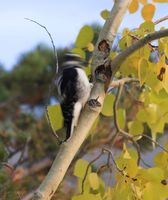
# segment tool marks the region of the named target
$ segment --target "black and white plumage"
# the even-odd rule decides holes
[[[66,54],[64,60],[63,65],[59,68],[59,72],[56,81],[58,97],[58,99],[60,102],[63,115],[64,119],[64,125],[66,128],[66,138],[65,140],[69,139],[72,135],[74,131],[74,127],[77,125],[79,116],[82,108],[83,108],[87,101],[90,95],[91,88],[91,84],[89,82],[84,70],[84,68],[82,60],[79,55],[68,53],[70,54]]]

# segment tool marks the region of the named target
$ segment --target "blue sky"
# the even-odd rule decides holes
[[[10,69],[18,60],[21,54],[30,50],[34,48],[37,44],[42,42],[47,44],[51,46],[50,41],[45,31],[36,25],[25,20],[25,17],[33,19],[41,23],[46,26],[51,33],[53,37],[56,47],[63,47],[72,44],[76,37],[80,28],[85,24],[90,24],[96,22],[103,24],[104,20],[101,19],[100,14],[101,10],[106,9],[111,9],[113,2],[113,0],[54,0],[50,0],[46,1],[42,0],[28,0],[30,1],[17,0],[13,1],[9,0],[1,1],[0,8],[0,25],[1,29],[0,34],[0,61],[6,69]],[[131,15],[127,13],[121,25],[120,30],[125,27],[133,28],[136,27],[143,21],[139,13]],[[154,19],[157,19],[167,15],[168,7],[168,3],[166,4],[157,4],[157,12],[154,17]],[[168,27],[168,20],[157,27],[163,25]]]

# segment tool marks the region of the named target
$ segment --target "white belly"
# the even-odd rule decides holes
[[[83,69],[78,68],[77,70],[78,74],[78,79],[77,77],[78,82],[77,89],[78,87],[79,95],[79,101],[82,105],[82,107],[84,106],[88,99],[90,95],[91,88],[91,84],[90,84],[88,79]]]

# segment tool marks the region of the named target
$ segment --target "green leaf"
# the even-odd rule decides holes
[[[113,116],[113,105],[115,98],[115,96],[111,94],[109,96],[108,94],[105,98],[102,110],[101,112],[103,115],[108,117]]]
[[[166,57],[168,58],[168,44],[165,44],[165,48],[164,52]]]
[[[105,10],[101,11],[100,16],[101,14],[101,16],[105,21],[108,17],[109,19],[110,12],[110,10],[109,12],[106,8]]]
[[[143,84],[146,80],[149,68],[148,70],[149,67],[148,62],[146,59],[143,58],[139,60],[138,67],[138,74],[141,86],[142,84],[143,86]]]
[[[168,195],[168,185],[166,185],[166,186],[158,182],[159,183],[155,183],[149,182],[151,183],[146,184],[143,194],[143,200],[150,200],[148,199],[157,200],[163,200],[167,199]]]
[[[63,117],[61,108],[59,104],[55,104],[55,105],[48,106],[48,111],[49,117],[51,124],[51,125],[53,129],[54,130],[58,130],[62,128],[63,126]]]
[[[125,126],[126,114],[124,109],[119,108],[117,111],[117,120],[120,128],[123,129]]]
[[[142,134],[144,130],[144,128],[142,122],[135,120],[136,121],[132,121],[128,123],[129,133],[133,135]]]
[[[168,154],[165,152],[160,152],[156,154],[154,158],[154,162],[156,166],[167,171],[168,173],[168,167],[167,169],[168,163]]]
[[[85,52],[86,51],[84,51],[80,48],[73,48],[71,51],[72,53],[80,55],[83,60],[85,60],[86,57]]]
[[[81,159],[80,159],[76,162],[74,170],[74,175],[81,178],[85,178],[83,177],[85,176],[88,165],[89,164],[88,161]],[[87,174],[89,174],[91,172],[91,168],[90,166]]]
[[[90,185],[93,190],[95,190],[99,189],[100,184],[98,175],[96,174],[98,173],[90,173],[88,178],[89,180]]]
[[[139,121],[143,122],[145,122],[149,119],[148,118],[146,111],[143,109],[141,109],[141,111],[140,109],[136,115],[136,117]]]
[[[142,122],[146,122],[150,124],[155,123],[157,120],[157,114],[158,106],[155,104],[149,104],[148,107],[145,108],[140,110],[139,111],[136,116],[137,119]]]
[[[75,42],[75,46],[78,48],[83,48],[87,47],[88,44],[92,42],[94,35],[94,34],[93,30],[90,26],[86,25],[82,27],[79,33]]]
[[[145,169],[141,169],[140,174],[142,177],[144,179],[148,181],[154,182],[154,181],[158,182],[157,181],[159,182],[164,179],[164,172],[161,168],[157,167],[152,167],[154,168]]]
[[[144,32],[142,33],[150,33],[155,31],[155,24],[153,22],[149,21],[146,21],[140,25],[140,29]]]
[[[93,43],[89,43],[87,46],[87,48],[89,52],[93,52],[94,51],[94,47]]]
[[[83,178],[78,177],[78,190],[80,194],[82,192],[82,188],[83,186],[84,193],[90,193],[90,185],[88,180],[88,176],[87,176],[84,182],[84,185],[83,182]]]
[[[157,123],[148,124],[153,134],[154,133],[163,133],[165,124],[165,123],[164,119],[163,121],[161,120],[157,120]]]
[[[145,45],[145,46],[139,49],[140,56],[142,59],[142,57],[147,61],[148,61],[151,53],[151,51],[148,45]]]

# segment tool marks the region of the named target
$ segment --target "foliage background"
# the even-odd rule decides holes
[[[43,179],[48,170],[59,147],[54,136],[51,134],[51,130],[44,114],[44,109],[46,102],[46,96],[48,92],[48,87],[52,80],[55,72],[55,62],[52,49],[44,44],[38,44],[33,50],[22,54],[14,66],[9,72],[2,64],[0,68],[0,163],[0,195],[2,199],[18,199],[32,192],[39,184]],[[122,94],[118,112],[118,118],[121,128],[126,128],[131,134],[144,133],[149,135],[154,132],[153,138],[160,137],[156,132],[163,132],[164,125],[167,120],[166,109],[167,95],[166,91],[167,85],[162,89],[158,90],[153,83],[149,83],[145,84],[148,71],[142,71],[142,66],[139,71],[136,62],[135,67],[131,69],[125,64],[121,69],[122,75],[126,76],[131,74],[139,79],[141,83],[141,88],[135,84],[131,85],[127,84]],[[103,146],[111,147],[111,138],[108,136],[114,133],[114,129],[112,107],[117,90],[115,88],[107,98],[98,124],[93,130],[74,161],[82,157],[87,160],[92,160],[99,152]],[[109,167],[101,172],[102,181],[96,172],[99,167],[106,163],[106,159],[104,156],[95,163],[89,173],[85,188],[86,196],[82,197],[74,197],[74,199],[86,198],[101,199],[100,194],[105,196],[104,200],[112,197],[116,199],[122,199],[122,196],[115,197],[115,191],[121,185],[115,186],[113,191],[110,187],[114,182],[108,182]],[[146,200],[151,192],[157,188],[156,192],[162,191],[163,199],[167,194],[164,188],[157,183],[160,181],[167,180],[167,166],[165,163],[168,155],[164,152],[159,152],[155,158],[155,167],[145,171],[141,170],[140,174],[149,188],[149,193],[147,189],[145,195]],[[65,179],[53,199],[71,199],[71,196],[80,191],[82,179],[86,170],[85,167],[81,167],[86,165],[87,161],[81,160],[81,163],[77,162],[73,170],[74,164],[73,162]],[[58,48],[59,65],[61,65],[63,54],[70,49],[81,53],[88,63],[100,30],[100,25],[96,24],[91,24],[91,33],[93,30],[93,36],[81,44],[78,40],[70,46],[63,48]],[[131,165],[126,173],[130,173],[129,176],[135,177],[137,173],[131,174],[132,170],[136,172],[139,170],[135,163],[137,158],[135,151],[131,152],[125,145],[123,151],[118,159],[118,165],[121,167],[126,164]],[[139,185],[135,185],[129,177],[122,176],[116,173],[118,184],[123,185],[123,182],[129,182],[122,187],[120,192],[131,197],[133,190],[137,199],[141,196],[141,191],[137,192]],[[125,43],[130,46],[131,42],[128,36],[129,29],[125,29],[119,37],[122,40],[113,47],[114,52],[111,56],[126,48]],[[161,105],[157,109],[163,110],[162,114],[166,117],[161,119],[161,124],[156,131],[151,131],[158,119],[158,113],[155,113],[157,105]],[[120,136],[117,140],[113,149],[118,156],[123,146],[123,140]],[[152,150],[152,145],[145,139],[139,141],[143,152]],[[50,101],[53,104],[56,100],[55,96],[53,91]],[[148,33],[153,31],[151,23],[146,25],[150,29]],[[145,59],[150,53],[147,48],[144,54]],[[143,109],[141,102],[147,107],[147,111]],[[136,11],[136,3],[133,8],[130,12]],[[103,14],[104,19],[108,16],[108,12]],[[79,41],[83,41],[83,36],[79,36]],[[133,120],[139,111],[138,119]],[[149,86],[153,90],[149,94]],[[72,174],[72,173],[79,178],[77,180]],[[138,34],[131,30],[131,34]],[[137,55],[134,55],[133,60],[134,62]],[[146,114],[148,117],[143,121]],[[120,78],[120,74],[115,78]],[[156,177],[155,178],[155,174],[160,174]],[[78,180],[78,188],[76,187]],[[146,159],[148,160],[151,154]],[[89,72],[87,67],[87,74]],[[89,34],[87,29],[86,33]],[[157,149],[154,154],[159,150]]]

